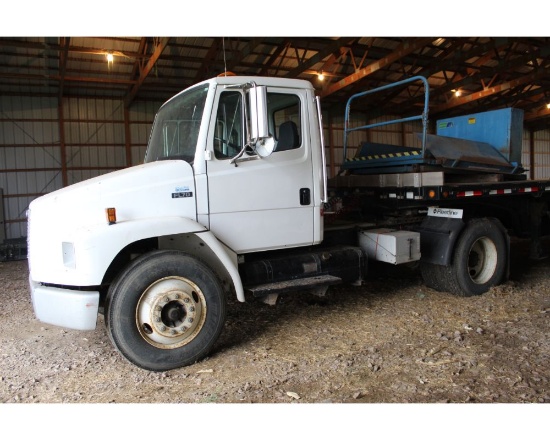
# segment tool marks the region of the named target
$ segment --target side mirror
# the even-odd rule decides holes
[[[229,164],[237,164],[245,152],[253,150],[253,152],[262,158],[266,157],[272,154],[275,148],[275,141],[273,137],[269,132],[267,105],[267,86],[258,86],[253,82],[247,84],[245,88],[248,90],[249,101],[247,107],[245,104],[245,118],[247,119],[248,131],[247,141],[240,152],[230,160]]]
[[[255,142],[270,137],[269,133],[267,115],[267,90],[266,86],[254,86],[249,89],[250,112],[251,130],[250,136],[253,142]]]

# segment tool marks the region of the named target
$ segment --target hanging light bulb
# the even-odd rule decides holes
[[[114,55],[111,53],[107,53],[106,56],[107,61],[109,64],[113,63],[114,59]]]
[[[322,71],[321,70],[318,74],[318,79],[321,81],[323,81],[325,77]]]

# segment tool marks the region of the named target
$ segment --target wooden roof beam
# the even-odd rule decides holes
[[[456,107],[481,99],[497,94],[505,92],[515,87],[533,82],[550,74],[550,69],[541,69],[532,73],[517,79],[491,87],[481,91],[460,97],[441,105],[434,107],[431,111],[432,113],[436,113]]]
[[[300,64],[295,68],[287,73],[285,76],[291,78],[297,77],[306,70],[310,69],[312,67],[316,64],[324,60],[328,56],[332,55],[336,52],[341,48],[351,43],[358,38],[354,37],[352,38],[340,38],[336,40],[332,43],[326,46],[324,50],[318,52],[307,60]]]
[[[249,55],[254,52],[254,51],[262,42],[262,38],[254,37],[249,41],[243,49],[239,51],[238,56],[232,57],[227,65],[227,71],[231,71]]]
[[[434,38],[415,38],[410,41],[406,41],[397,47],[398,48],[387,56],[376,61],[341,80],[338,81],[328,87],[326,91],[323,92],[322,97],[325,97],[334,93],[370,75],[375,72],[388,66],[411,53],[423,48],[434,40]]]
[[[224,46],[225,42],[224,37],[220,38],[216,37],[207,52],[206,56],[202,58],[202,62],[200,67],[198,68],[194,78],[194,83],[197,83],[205,79],[206,74],[216,58],[220,50],[220,46]]]
[[[130,91],[124,99],[124,103],[125,107],[129,107],[131,103],[134,99],[143,83],[153,68],[162,53],[167,45],[170,38],[165,37],[160,39],[151,57],[145,66],[140,73],[140,76]]]
[[[107,84],[137,84],[136,80],[107,78],[89,77],[82,77],[64,76],[64,82],[83,82]],[[56,81],[60,81],[61,77],[57,75],[23,74],[0,73],[0,78],[35,81],[39,82],[44,80],[44,79]]]

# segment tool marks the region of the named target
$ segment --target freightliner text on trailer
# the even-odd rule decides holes
[[[395,264],[419,264],[426,285],[462,296],[477,295],[506,280],[509,268],[509,236],[532,237],[532,256],[541,257],[539,237],[549,232],[547,211],[550,181],[528,181],[520,164],[522,113],[509,108],[502,114],[480,114],[437,122],[438,134],[427,134],[429,89],[426,79],[418,77],[352,96],[346,105],[343,164],[339,174],[327,180],[320,103],[311,84],[303,80],[256,77],[219,76],[190,87],[166,102],[156,115],[143,164],[78,183],[33,200],[28,211],[28,254],[31,294],[37,320],[71,329],[94,330],[98,315],[102,311],[109,336],[117,350],[129,361],[144,369],[160,371],[186,366],[206,356],[224,328],[227,295],[235,295],[240,302],[256,297],[273,304],[280,293],[307,289],[322,295],[331,284],[342,283],[360,284],[365,277],[369,259]],[[422,115],[362,126],[354,125],[351,113],[359,102],[390,87],[404,87],[415,81],[426,89]],[[382,124],[407,122],[421,119],[423,128],[415,147],[364,142],[353,158],[347,158],[349,139]]]

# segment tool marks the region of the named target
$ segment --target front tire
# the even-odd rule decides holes
[[[128,361],[141,368],[153,371],[164,371],[189,365],[205,357],[209,352],[221,333],[225,321],[226,307],[225,293],[216,276],[208,266],[191,256],[179,251],[155,251],[137,258],[123,271],[111,286],[106,299],[105,318],[109,336],[115,347]]]

